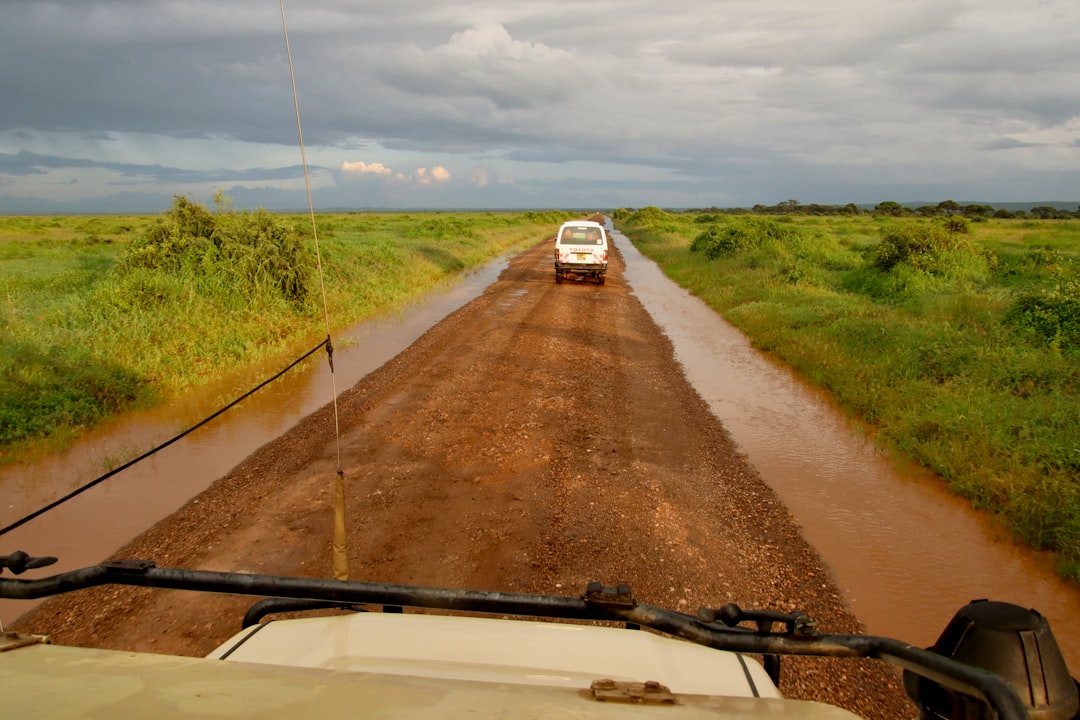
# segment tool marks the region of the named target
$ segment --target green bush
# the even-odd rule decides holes
[[[996,257],[966,236],[966,230],[954,229],[965,225],[920,222],[889,225],[881,229],[881,241],[876,250],[873,264],[878,269],[887,272],[897,272],[901,267],[917,273],[950,280],[970,281],[986,279],[997,265]]]
[[[916,267],[927,264],[925,259],[931,257],[946,245],[951,235],[939,225],[927,223],[904,223],[906,224],[883,227],[881,231],[881,241],[877,248],[874,264],[879,269],[888,271],[903,263]]]
[[[970,222],[966,217],[955,215],[950,215],[943,218],[940,222],[941,226],[948,232],[953,233],[959,233],[966,234],[970,232]],[[980,215],[976,220],[985,220]]]
[[[727,226],[713,225],[697,235],[690,245],[690,252],[701,252],[710,260],[760,247],[767,242],[774,241],[784,245],[794,245],[804,239],[801,232],[791,223],[783,223],[776,219],[759,217],[737,218]]]
[[[315,264],[313,254],[299,232],[289,223],[263,210],[237,212],[227,208],[227,200],[218,195],[216,213],[182,196],[175,197],[172,207],[162,222],[150,227],[131,243],[123,256],[122,267],[129,272],[139,269],[211,281],[212,285],[245,295],[255,292],[271,292],[295,304],[302,304],[308,294]]]
[[[691,252],[700,252],[707,258],[711,260],[721,256],[733,254],[750,246],[740,244],[741,236],[734,232],[734,228],[711,225],[695,237],[690,246]]]
[[[1063,351],[1074,350],[1080,348],[1080,282],[1072,281],[1051,290],[1041,290],[1024,294],[1016,301],[1007,314],[1008,319],[1017,325],[1026,328],[1034,333],[1050,346]]]
[[[645,227],[649,227],[663,224],[671,219],[671,214],[655,206],[647,206],[632,213],[628,219],[631,223]]]

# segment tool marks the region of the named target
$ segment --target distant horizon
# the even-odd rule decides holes
[[[10,217],[46,215],[143,215],[164,213],[171,207],[174,196],[155,198],[154,207],[150,207],[151,198],[142,198],[147,204],[142,207],[92,207],[90,201],[76,203],[52,202],[29,199],[25,207],[0,207],[0,216]],[[377,212],[382,213],[417,212],[529,212],[559,210],[572,211],[594,211],[622,207],[637,209],[649,205],[592,205],[560,206],[543,205],[512,207],[504,207],[372,206],[316,206],[313,211],[320,213]],[[959,200],[945,198],[940,200],[905,201],[888,199],[875,202],[803,202],[795,199],[799,207],[812,205],[842,207],[852,203],[861,209],[871,210],[882,202],[896,202],[907,208],[934,206],[950,200],[962,206],[985,205],[998,209],[1027,211],[1035,207],[1051,207],[1075,212],[1080,206],[1080,201],[1052,200],[1036,200],[997,202],[978,200]],[[750,209],[758,205],[775,206],[776,202],[769,204],[761,202],[744,205],[654,205],[664,209],[681,211],[706,208],[729,209]],[[273,207],[261,204],[238,203],[231,198],[236,209],[249,210],[260,208],[277,213],[308,213],[310,208],[282,205]],[[212,207],[212,198],[196,198],[195,201]],[[112,203],[93,203],[103,205]]]

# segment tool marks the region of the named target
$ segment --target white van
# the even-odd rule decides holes
[[[554,262],[556,283],[561,284],[564,279],[593,279],[599,284],[604,284],[608,261],[608,239],[603,225],[594,221],[577,220],[564,223],[560,228],[555,238]]]

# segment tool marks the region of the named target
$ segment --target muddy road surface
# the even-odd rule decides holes
[[[406,351],[340,395],[341,463],[345,475],[350,579],[578,596],[590,580],[629,584],[641,601],[686,611],[734,602],[744,607],[807,611],[825,633],[859,631],[820,559],[782,504],[740,454],[726,432],[685,380],[669,342],[625,283],[617,250],[605,285],[570,282],[556,286],[548,241],[515,256],[501,276],[483,295],[430,330]],[[118,551],[113,557],[151,559],[162,566],[331,578],[332,490],[338,464],[332,408],[326,407],[256,452],[184,507]],[[237,631],[250,598],[125,588],[99,588],[50,600],[21,617],[16,628],[51,634],[56,642],[130,650],[202,655]],[[833,702],[869,719],[913,716],[895,671],[874,662],[793,658],[784,660],[781,689],[788,696]]]

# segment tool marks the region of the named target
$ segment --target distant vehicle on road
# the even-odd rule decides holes
[[[608,237],[602,224],[592,221],[577,220],[564,223],[560,228],[555,239],[554,263],[556,283],[560,284],[567,279],[577,280],[591,279],[600,284],[604,284],[608,261]]]

